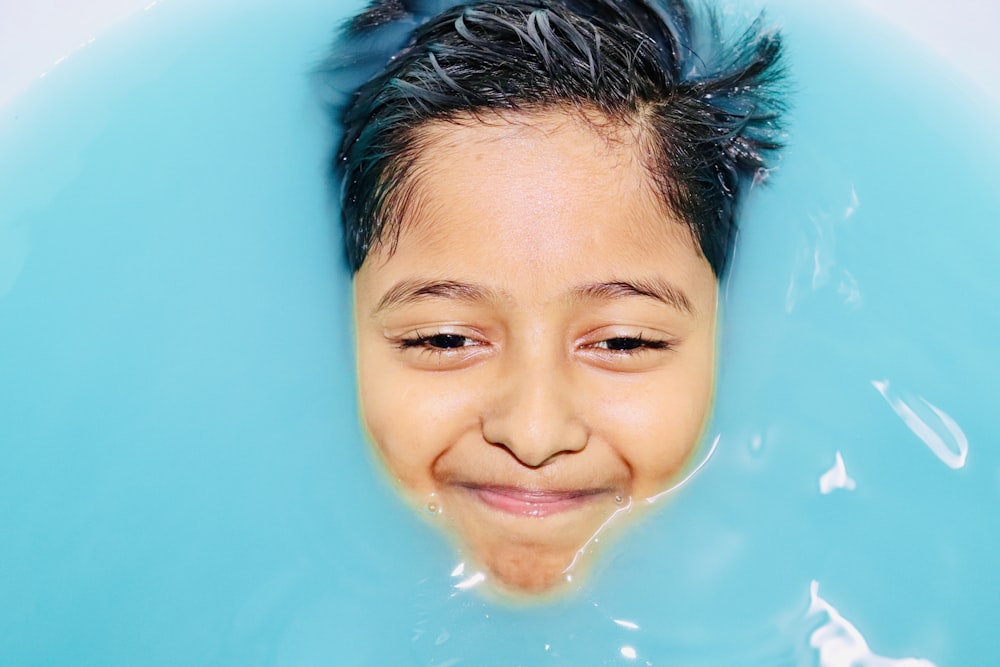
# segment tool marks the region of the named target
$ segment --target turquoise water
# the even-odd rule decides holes
[[[335,22],[357,7],[338,2],[163,2],[68,60],[0,113],[0,663],[10,665],[615,665],[897,667],[989,664],[1000,596],[995,515],[1000,508],[1000,462],[990,410],[1000,392],[998,227],[995,112],[983,96],[875,23],[858,24],[849,12],[777,6],[772,13],[786,29],[797,83],[791,147],[769,187],[752,202],[726,294],[717,412],[708,437],[719,445],[700,472],[599,557],[590,580],[561,602],[524,609],[504,606],[462,587],[457,558],[439,534],[402,505],[368,455],[356,423],[348,291],[323,173],[330,139],[306,73],[322,55]]]

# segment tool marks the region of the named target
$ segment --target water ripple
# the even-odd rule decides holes
[[[814,579],[810,585],[810,604],[808,615],[824,614],[828,619],[811,633],[809,644],[819,652],[819,667],[937,667],[934,663],[927,660],[914,658],[892,659],[877,655],[872,652],[862,634],[829,603],[818,594],[819,583]]]
[[[883,397],[893,410],[913,433],[924,442],[939,459],[952,469],[962,468],[965,464],[968,451],[968,440],[962,429],[952,417],[922,397],[905,398],[892,391],[889,380],[874,380],[870,383]]]
[[[844,489],[852,492],[856,487],[856,481],[848,475],[841,452],[837,451],[835,457],[835,462],[833,467],[826,472],[820,477],[819,484],[821,493],[825,495],[832,493],[835,489]]]

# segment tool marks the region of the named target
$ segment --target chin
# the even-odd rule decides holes
[[[569,572],[578,568],[576,561],[579,550],[555,550],[541,551],[535,546],[507,545],[480,556],[479,560],[487,574],[487,580],[496,591],[508,597],[517,598],[535,598],[556,595],[565,590],[573,579]]]
[[[549,522],[551,518],[527,519],[532,523],[538,523],[529,531],[475,530],[470,534],[457,531],[456,536],[460,549],[486,576],[486,582],[491,592],[514,602],[542,602],[574,590],[586,579],[594,557],[592,543],[599,532],[605,543],[604,529],[612,519],[631,512],[626,506],[584,531],[581,525],[570,531],[558,520]]]

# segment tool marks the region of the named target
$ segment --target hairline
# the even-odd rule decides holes
[[[482,108],[464,109],[423,119],[417,123],[397,130],[396,140],[403,148],[389,156],[378,187],[389,188],[380,207],[374,212],[376,233],[361,265],[375,254],[387,259],[395,252],[401,234],[420,218],[430,203],[420,190],[421,176],[429,167],[426,157],[438,138],[437,130],[453,127],[519,125],[538,129],[540,125],[532,120],[547,117],[561,117],[588,129],[607,144],[609,151],[615,151],[614,143],[620,147],[619,154],[637,162],[644,175],[642,183],[661,210],[667,223],[678,224],[685,228],[698,255],[705,257],[694,222],[672,204],[667,189],[672,185],[671,176],[662,173],[665,161],[663,137],[657,135],[652,123],[654,103],[647,102],[627,110],[604,110],[595,104],[579,103],[573,100],[557,100],[551,103],[528,105],[512,108]]]

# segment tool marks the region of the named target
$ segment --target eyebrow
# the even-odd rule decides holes
[[[472,303],[495,302],[502,300],[505,294],[483,286],[465,282],[442,280],[418,280],[410,279],[398,282],[384,294],[372,312],[373,316],[394,308],[432,298],[453,299]],[[693,314],[693,306],[683,291],[668,282],[657,279],[630,281],[614,281],[585,284],[572,290],[572,295],[578,298],[608,300],[631,297],[644,297],[654,299],[685,313]]]
[[[469,302],[484,302],[497,301],[501,299],[500,293],[480,285],[455,281],[424,281],[411,279],[398,282],[384,294],[372,313],[373,317],[381,312],[430,298],[441,298],[452,299]]]
[[[694,310],[690,300],[682,290],[668,282],[658,279],[649,280],[604,282],[584,285],[575,289],[574,293],[580,297],[606,300],[636,296],[652,298],[688,314],[693,314]]]

